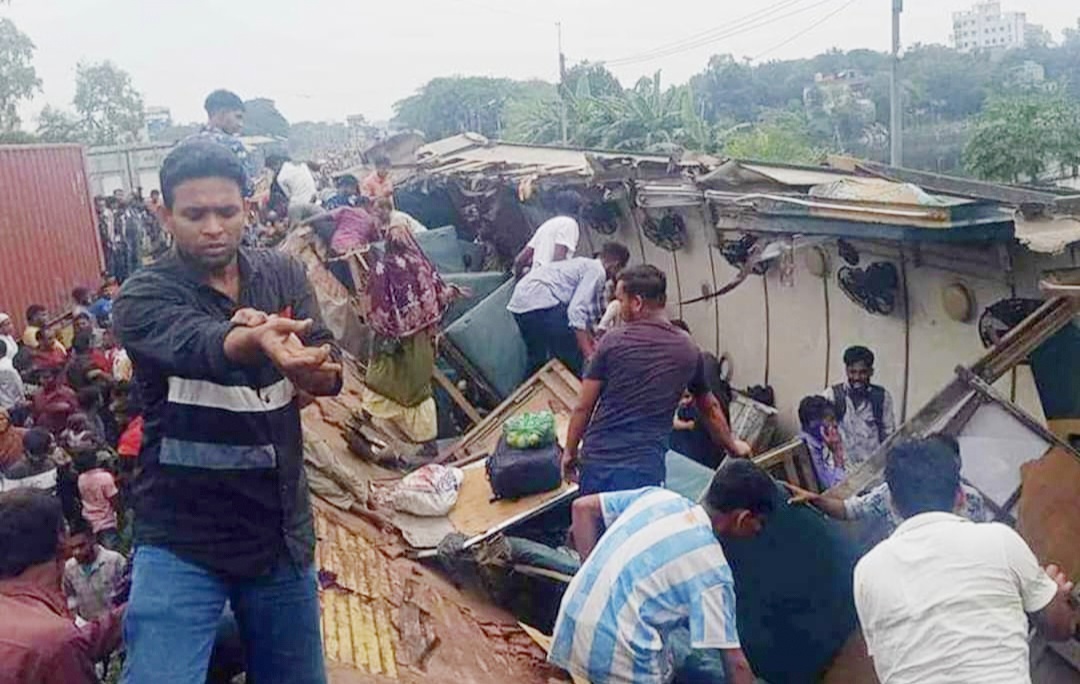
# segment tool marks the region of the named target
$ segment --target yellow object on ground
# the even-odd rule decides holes
[[[416,443],[425,443],[437,438],[437,412],[434,398],[430,397],[413,408],[405,407],[378,393],[365,386],[363,393],[363,408],[375,418],[387,421],[403,432],[406,437]]]

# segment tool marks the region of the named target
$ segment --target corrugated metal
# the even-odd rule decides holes
[[[96,286],[99,282],[103,260],[87,179],[83,149],[76,145],[32,145],[28,146],[0,146],[0,310],[8,312],[16,322],[17,330],[24,325],[25,309],[32,303],[44,304],[54,315],[70,308],[70,291],[77,285]]]

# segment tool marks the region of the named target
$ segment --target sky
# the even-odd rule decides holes
[[[891,0],[673,0],[635,4],[624,0],[547,0],[541,4],[499,0],[395,0],[388,2],[325,0],[286,2],[279,0],[14,0],[0,7],[0,16],[8,16],[36,43],[35,65],[44,90],[21,110],[28,128],[44,104],[71,107],[76,63],[109,60],[129,72],[148,105],[170,107],[175,122],[202,121],[204,95],[222,86],[246,98],[272,98],[290,122],[338,120],[359,112],[374,121],[389,119],[396,103],[436,76],[477,75],[557,80],[557,23],[561,23],[563,48],[570,65],[582,60],[613,61],[611,68],[625,86],[660,69],[665,84],[681,83],[703,69],[712,54],[726,53],[765,61],[812,56],[833,47],[889,50]],[[902,26],[903,43],[948,43],[953,12],[969,8],[974,0],[906,0]],[[1029,21],[1042,24],[1059,39],[1062,28],[1076,26],[1080,5],[1076,0],[1003,0],[1003,10],[1027,12]],[[684,47],[692,38],[691,49],[662,51],[648,60],[613,62],[669,46]]]

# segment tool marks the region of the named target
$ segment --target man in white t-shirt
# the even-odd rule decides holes
[[[854,571],[855,605],[880,684],[1031,684],[1028,639],[1029,616],[1048,640],[1063,641],[1074,635],[1077,617],[1067,600],[1073,585],[1055,565],[1043,570],[1025,541],[1009,527],[998,523],[974,523],[951,513],[961,494],[959,462],[944,443],[933,439],[904,443],[889,453],[885,474],[895,508],[905,520],[894,533],[860,560]]]
[[[266,157],[266,166],[271,169],[274,175],[274,180],[281,188],[288,199],[288,211],[290,220],[295,222],[308,218],[318,212],[318,208],[315,204],[318,198],[317,185],[311,170],[306,164],[291,161],[288,156],[281,154],[271,154]]]
[[[573,257],[575,253],[580,234],[579,225],[575,217],[580,213],[580,197],[572,191],[561,191],[556,196],[554,202],[557,215],[542,224],[521,252],[516,257],[513,268],[516,277],[520,278],[529,268],[537,268],[552,262],[559,261]]]

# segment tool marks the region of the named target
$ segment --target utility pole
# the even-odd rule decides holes
[[[900,37],[900,21],[903,8],[903,0],[892,0],[892,50],[890,96],[890,162],[892,166],[899,167],[903,165],[903,140],[902,99],[900,91],[899,69]]]
[[[568,123],[567,118],[568,114],[565,96],[566,82],[566,61],[562,46],[562,41],[561,22],[556,22],[558,49],[559,73],[560,116],[561,126],[561,138],[563,146],[568,143]]]

